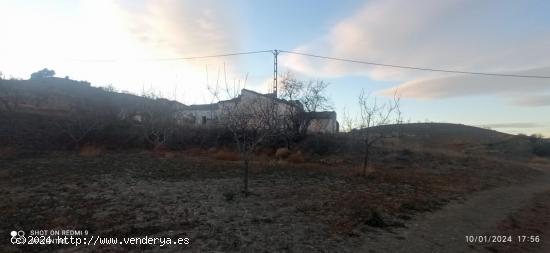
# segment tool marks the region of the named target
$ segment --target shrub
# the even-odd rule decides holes
[[[108,123],[93,134],[89,136],[88,140],[102,145],[109,149],[128,148],[142,148],[146,147],[143,142],[143,135],[141,131],[138,126],[131,122],[127,121],[113,121]]]
[[[214,154],[219,150],[215,147],[212,147],[208,149],[207,152],[209,154]]]
[[[288,149],[289,148],[278,148],[275,153],[275,157],[279,159],[283,159],[289,156],[290,152]]]
[[[301,149],[306,152],[309,153],[321,156],[329,154],[335,154],[341,152],[346,146],[346,139],[343,135],[323,134],[319,134],[317,135],[313,135],[309,136],[303,141],[301,145]]]
[[[533,153],[538,156],[545,156],[550,157],[550,141],[540,141],[533,145]]]
[[[377,210],[373,209],[372,208],[370,217],[365,221],[365,225],[366,224],[373,227],[379,227],[379,228],[383,227],[387,227],[388,225],[384,220],[381,215]]]

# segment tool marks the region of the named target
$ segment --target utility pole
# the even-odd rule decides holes
[[[275,98],[277,97],[277,93],[278,75],[278,58],[279,50],[275,49],[274,51],[273,49],[274,61],[274,68],[273,85],[273,91],[272,91]]]

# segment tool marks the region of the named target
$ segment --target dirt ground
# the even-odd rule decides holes
[[[363,247],[365,252],[532,252],[543,249],[548,233],[542,230],[547,230],[550,219],[548,215],[549,201],[546,191],[550,191],[550,175],[545,175],[528,183],[505,187],[501,187],[472,194],[465,201],[452,203],[432,213],[423,213],[414,219],[407,228],[376,236],[369,237]],[[523,241],[519,243],[518,235],[535,236],[540,237],[540,242],[529,242]],[[481,239],[486,241],[478,242],[466,241],[466,236],[485,236],[492,239]],[[496,239],[491,236],[505,237],[511,241],[499,242],[493,242],[503,239]],[[537,196],[535,200],[532,200],[533,196]],[[549,252],[545,250],[539,252]]]
[[[498,224],[497,229],[501,234],[511,235],[515,237],[513,243],[495,243],[485,246],[490,252],[504,252],[508,253],[517,252],[550,252],[550,243],[548,240],[550,233],[550,191],[546,191],[535,195],[527,205],[507,217]],[[537,237],[539,235],[540,242]]]
[[[190,245],[150,246],[107,245],[97,246],[15,246],[8,243],[0,245],[0,252],[49,252],[55,249],[64,252],[102,252],[153,251],[178,252],[182,250],[214,252],[363,252],[366,242],[383,238],[394,238],[402,231],[413,231],[417,221],[429,216],[436,216],[450,206],[467,202],[477,194],[525,183],[539,178],[544,174],[522,163],[506,162],[484,158],[433,153],[407,153],[383,156],[375,162],[375,168],[368,177],[360,176],[355,166],[339,162],[293,164],[269,159],[253,162],[250,180],[251,195],[245,198],[239,191],[242,184],[240,162],[215,160],[209,157],[178,154],[161,157],[145,152],[110,153],[97,157],[83,157],[70,153],[54,153],[37,157],[0,160],[0,211],[3,217],[0,221],[0,233],[8,238],[11,230],[54,229],[86,229],[94,236],[115,237],[190,237]]]

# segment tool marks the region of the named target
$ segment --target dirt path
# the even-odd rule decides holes
[[[407,228],[394,230],[393,233],[385,232],[373,235],[369,235],[362,247],[361,252],[487,252],[481,244],[468,244],[465,240],[465,235],[491,235],[490,231],[496,231],[497,223],[524,206],[528,204],[535,194],[550,190],[550,173],[545,171],[545,174],[534,181],[527,184],[494,189],[477,193],[468,198],[465,202],[458,202],[452,203],[438,211],[420,215],[406,226]]]

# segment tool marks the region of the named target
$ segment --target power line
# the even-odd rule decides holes
[[[401,65],[387,64],[372,62],[357,60],[324,56],[311,54],[292,51],[278,50],[282,53],[287,53],[305,56],[323,59],[333,60],[347,62],[379,66],[396,68],[418,70],[425,71],[440,72],[462,74],[469,74],[476,75],[495,76],[508,77],[527,78],[550,79],[550,76],[527,75],[505,74],[478,72],[463,71],[443,69],[429,68],[417,67]]]
[[[273,53],[273,50],[263,50],[259,51],[253,51],[241,52],[221,54],[210,55],[196,56],[183,57],[163,58],[152,58],[136,59],[134,60],[143,61],[169,61],[188,60],[199,59],[210,58],[227,57],[234,56],[251,54],[268,53]],[[73,59],[73,61],[96,62],[115,62],[119,60],[114,59]]]
[[[480,72],[464,71],[444,69],[431,68],[408,66],[404,65],[388,64],[360,60],[332,57],[312,54],[293,51],[279,50],[262,50],[258,51],[251,51],[209,55],[184,57],[162,58],[155,58],[137,59],[135,60],[152,61],[170,61],[187,60],[211,58],[226,57],[242,55],[266,53],[271,53],[275,54],[275,52],[282,53],[286,53],[299,55],[329,60],[333,60],[354,63],[369,65],[388,67],[395,68],[416,70],[438,72],[461,74],[481,75],[490,76],[523,78],[550,79],[550,76],[530,75],[506,74]],[[78,59],[73,61],[96,62],[115,62],[115,59],[94,59],[86,60]]]
[[[266,53],[271,53],[274,51],[272,50],[260,50],[262,51],[257,51],[239,52],[235,53],[219,54],[215,55],[197,56],[186,57],[166,58],[154,58],[146,59],[144,60],[158,61],[162,61],[183,60],[188,60],[197,59],[210,58],[225,57],[241,55],[253,54]]]

